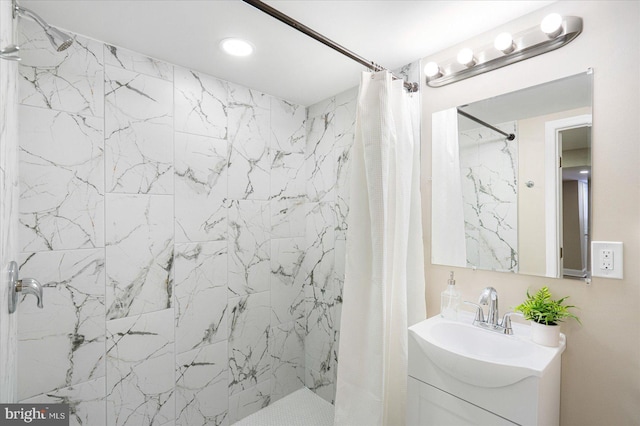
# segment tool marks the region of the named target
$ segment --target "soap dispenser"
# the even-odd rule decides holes
[[[460,294],[457,290],[455,286],[454,272],[452,270],[449,277],[447,289],[441,293],[441,316],[446,319],[457,320],[458,316],[458,312],[460,300]]]

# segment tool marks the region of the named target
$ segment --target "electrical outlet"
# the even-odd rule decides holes
[[[613,250],[609,249],[603,249],[601,250],[600,251],[600,269],[607,270],[613,270],[614,266],[613,257]]]
[[[592,241],[591,254],[592,276],[597,277],[621,279],[623,278],[623,242]]]

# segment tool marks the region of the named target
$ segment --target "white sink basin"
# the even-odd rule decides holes
[[[561,355],[565,348],[565,336],[561,334],[561,342],[558,348],[545,347],[534,343],[530,340],[530,326],[513,322],[514,335],[505,335],[472,325],[473,316],[463,311],[460,321],[452,321],[436,316],[421,322],[409,328],[410,339],[414,340],[427,358],[436,366],[451,376],[461,381],[475,386],[490,387],[501,387],[510,385],[531,376],[541,377],[552,362]]]

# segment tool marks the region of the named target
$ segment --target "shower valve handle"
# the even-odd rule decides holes
[[[18,267],[15,261],[9,263],[8,272],[10,290],[9,288],[10,295],[9,300],[9,313],[14,313],[18,304],[18,294],[21,293],[34,295],[37,299],[37,306],[42,309],[43,307],[43,287],[36,279],[30,278],[18,279]]]

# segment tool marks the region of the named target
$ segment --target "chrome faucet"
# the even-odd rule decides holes
[[[486,287],[482,292],[479,299],[479,305],[489,305],[487,316],[486,323],[494,326],[498,326],[498,319],[499,315],[498,306],[498,297],[497,290],[492,287]]]
[[[515,315],[522,316],[520,313],[510,312],[506,313],[501,321],[499,321],[498,298],[497,290],[492,287],[487,287],[481,293],[478,304],[466,301],[464,303],[474,306],[476,309],[476,314],[473,323],[475,325],[490,330],[509,335],[513,334],[513,330],[511,324],[511,316]],[[484,315],[483,305],[488,305],[488,310],[486,320]]]

